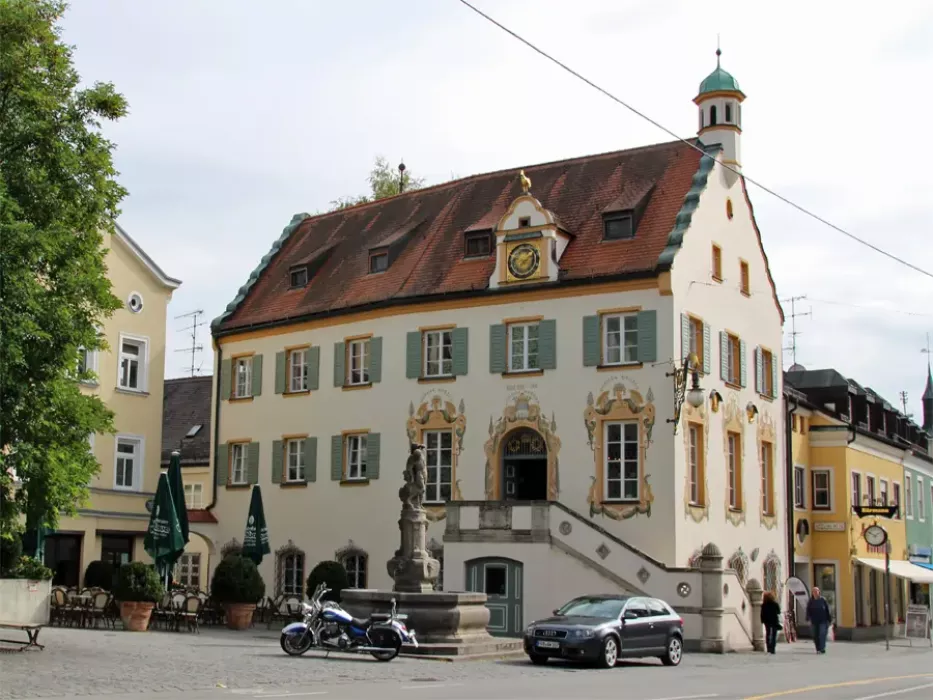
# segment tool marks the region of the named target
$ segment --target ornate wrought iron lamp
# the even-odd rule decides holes
[[[698,357],[692,353],[680,368],[675,367],[674,371],[666,373],[665,376],[674,378],[674,417],[666,421],[674,424],[674,433],[676,434],[684,401],[694,408],[698,408],[703,405],[705,398],[704,392],[699,383]],[[690,381],[690,390],[687,389],[688,377]]]

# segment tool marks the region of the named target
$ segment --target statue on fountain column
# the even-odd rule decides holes
[[[400,535],[400,546],[392,559],[387,562],[388,572],[395,582],[394,590],[408,592],[430,592],[438,576],[440,564],[427,553],[426,543],[427,519],[423,505],[426,488],[427,472],[425,457],[425,445],[412,443],[410,447],[410,452],[403,475],[405,482],[398,492],[402,505],[399,523]]]

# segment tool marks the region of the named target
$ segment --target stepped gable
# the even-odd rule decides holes
[[[495,257],[464,258],[466,232],[492,230],[500,215],[522,191],[517,168],[481,174],[314,217],[296,216],[213,328],[218,333],[255,325],[273,324],[377,305],[423,301],[444,295],[495,293],[486,289],[495,265]],[[532,182],[531,194],[554,215],[572,239],[560,260],[561,281],[597,281],[664,270],[658,263],[699,166],[702,154],[685,143],[678,141],[561,161],[523,168]],[[604,242],[603,213],[635,201],[643,192],[648,198],[633,239]],[[388,244],[392,249],[390,265],[385,272],[369,274],[369,251]],[[289,271],[300,264],[310,267],[308,285],[291,289]]]

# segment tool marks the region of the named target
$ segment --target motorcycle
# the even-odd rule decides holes
[[[323,583],[317,587],[308,603],[302,603],[303,621],[289,624],[282,630],[280,645],[284,652],[293,656],[301,656],[313,647],[329,651],[340,651],[354,653],[368,653],[380,661],[389,662],[398,655],[403,644],[418,645],[414,630],[409,630],[406,625],[407,615],[397,613],[396,599],[391,599],[391,609],[388,614],[374,613],[367,619],[356,619],[333,601],[323,600],[323,596],[331,590]]]

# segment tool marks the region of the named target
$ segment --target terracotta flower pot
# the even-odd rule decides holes
[[[120,613],[122,622],[126,631],[147,631],[151,614],[154,607],[154,603],[150,602],[120,602]]]
[[[226,624],[229,629],[238,630],[248,629],[252,621],[253,613],[256,607],[255,603],[230,603],[225,605],[225,610]]]

